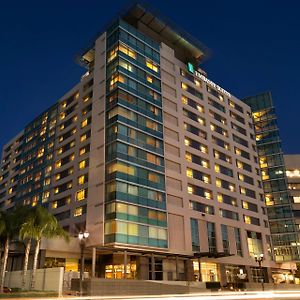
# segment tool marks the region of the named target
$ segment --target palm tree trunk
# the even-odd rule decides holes
[[[31,239],[28,239],[26,245],[24,260],[23,272],[22,275],[22,289],[25,289],[26,279],[27,272],[28,268],[28,264],[30,251],[31,245]]]
[[[34,256],[33,267],[32,271],[31,284],[31,289],[34,289],[35,285],[37,264],[38,262],[38,256],[40,248],[40,239],[36,241],[35,251]]]
[[[3,257],[2,256],[1,266],[2,264],[0,279],[0,293],[3,293],[4,283],[6,269],[8,256],[9,250],[9,238],[7,238],[5,243]]]

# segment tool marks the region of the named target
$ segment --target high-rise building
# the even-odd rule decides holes
[[[83,229],[89,232],[88,247],[93,248],[97,255],[96,271],[100,277],[177,280],[198,279],[206,281],[237,282],[238,276],[249,281],[269,280],[273,266],[269,225],[260,173],[258,157],[251,111],[249,106],[209,79],[204,71],[197,67],[206,54],[206,48],[199,42],[151,10],[140,5],[135,5],[110,23],[79,57],[79,62],[88,69],[79,82],[54,105],[26,126],[24,130],[4,146],[1,167],[0,200],[1,209],[10,209],[17,203],[28,205],[44,205],[55,215],[63,227],[74,235]],[[71,248],[45,243],[41,265],[49,267],[58,263],[74,270],[78,263],[78,256]],[[291,227],[289,222],[275,223],[270,212],[273,229]],[[263,269],[259,269],[254,256],[264,254]],[[286,229],[285,238],[293,235]]]
[[[290,155],[284,155],[284,159],[286,171],[286,175],[288,180],[288,188],[290,192],[292,199],[292,205],[294,216],[296,220],[296,224],[299,229],[300,227],[300,204],[299,206],[300,200],[300,155],[298,154],[294,154]]]
[[[277,119],[272,99],[271,93],[267,92],[242,100],[251,107],[254,121],[257,146],[258,150],[259,160],[266,203],[274,252],[275,261],[281,263],[299,260],[299,229],[295,222],[292,199],[289,192],[285,169],[283,154],[277,123]]]

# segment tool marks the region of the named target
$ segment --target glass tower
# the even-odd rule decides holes
[[[285,173],[285,169],[281,144],[275,111],[273,104],[271,93],[267,92],[256,96],[245,98],[243,101],[251,107],[255,128],[256,139],[263,185],[265,200],[267,207],[275,259],[276,262],[284,262],[299,259],[299,240],[298,233],[293,214],[292,207],[292,201],[288,190],[287,179]]]
[[[160,75],[160,45],[142,34],[122,20],[118,20],[107,30],[107,47],[106,76],[107,83],[106,98],[106,131],[105,178],[106,182],[105,199],[105,244],[117,243],[167,248],[167,223],[165,185],[162,113],[161,80]]]

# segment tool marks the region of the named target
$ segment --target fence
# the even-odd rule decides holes
[[[63,287],[64,270],[63,266],[58,268],[54,268],[38,269],[36,271],[36,280],[34,290],[43,291],[53,291],[58,292],[58,296],[62,295]],[[11,272],[6,272],[5,279],[5,286],[12,288],[22,288],[22,271],[13,271]],[[32,270],[28,270],[25,280],[25,285],[24,290],[29,290],[30,289]]]

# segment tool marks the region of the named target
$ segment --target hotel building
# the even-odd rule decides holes
[[[299,228],[296,224],[293,209],[293,202],[288,187],[288,183],[285,171],[285,167],[283,153],[279,133],[279,129],[277,125],[277,119],[271,93],[267,92],[242,100],[251,107],[255,128],[256,138],[264,192],[270,226],[275,261],[279,263],[285,263],[299,260]]]
[[[1,165],[0,201],[1,209],[10,209],[17,203],[28,205],[45,205],[72,236],[85,229],[90,233],[86,246],[93,251],[93,272],[104,278],[128,278],[162,280],[186,280],[219,281],[223,284],[239,281],[239,274],[246,281],[270,280],[273,266],[269,224],[265,202],[251,110],[249,106],[209,79],[204,71],[197,67],[206,56],[206,48],[199,42],[151,10],[140,5],[134,5],[105,28],[78,58],[79,63],[88,69],[79,82],[51,107],[26,126],[23,131],[4,146]],[[68,247],[46,240],[41,257],[41,266],[51,266],[61,262],[67,269],[76,269],[79,256],[73,241]],[[259,269],[253,256],[264,254],[263,269]],[[18,268],[17,259],[9,265],[12,270]]]
[[[294,216],[296,220],[296,225],[300,230],[300,155],[298,154],[295,154],[291,155],[284,155],[284,159],[286,171],[286,175],[288,180],[288,188],[290,192],[292,199],[292,207]]]

